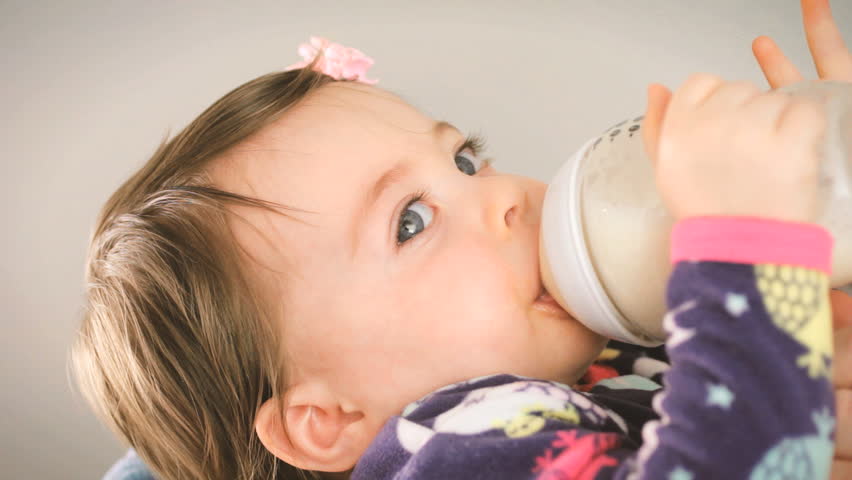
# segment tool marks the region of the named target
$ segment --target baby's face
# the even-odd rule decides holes
[[[538,250],[540,213],[546,185],[533,179],[503,174],[489,167],[480,170],[481,159],[469,149],[460,150],[466,136],[452,127],[440,124],[386,91],[361,84],[333,83],[313,92],[304,102],[210,168],[220,188],[317,213],[293,213],[305,224],[251,208],[238,211],[267,235],[268,243],[240,222],[235,224],[238,239],[251,254],[279,273],[267,272],[266,280],[274,282],[283,306],[278,322],[290,359],[290,383],[321,380],[349,402],[388,416],[398,412],[404,405],[443,385],[487,374],[508,373],[574,383],[606,343],[561,309],[549,309],[536,301],[541,291]],[[410,203],[420,191],[428,192],[425,198]]]

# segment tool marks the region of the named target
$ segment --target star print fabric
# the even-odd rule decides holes
[[[741,228],[744,220],[719,219],[719,229],[712,228],[712,219],[702,219],[702,232],[681,229],[671,248],[684,256],[678,260],[668,282],[665,349],[645,349],[612,342],[581,381],[575,386],[510,375],[494,375],[452,384],[425,396],[388,421],[355,468],[351,479],[541,479],[725,479],[827,478],[833,448],[834,400],[831,384],[831,328],[826,265],[830,264],[831,242],[819,236],[829,234],[814,224],[773,223],[771,235],[760,236],[765,220],[755,219],[744,228],[729,230],[735,222]],[[675,244],[686,239],[711,250]],[[754,241],[762,242],[766,248],[755,249]],[[791,250],[808,250],[806,257]],[[702,235],[711,235],[715,240],[709,243]]]

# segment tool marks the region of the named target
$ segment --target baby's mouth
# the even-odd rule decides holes
[[[548,292],[542,285],[539,295],[534,301],[533,306],[537,309],[549,313],[567,317],[570,316]]]

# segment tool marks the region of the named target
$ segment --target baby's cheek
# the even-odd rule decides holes
[[[469,342],[473,338],[484,346],[495,348],[517,340],[524,322],[525,312],[515,290],[515,278],[499,259],[483,255],[459,256],[454,263],[452,258],[447,258],[445,268],[446,275],[435,279],[437,289],[443,292],[442,298],[448,316],[463,324],[458,327]]]
[[[438,292],[445,301],[453,302],[459,313],[467,316],[479,314],[493,314],[497,312],[504,314],[516,313],[514,308],[517,303],[517,295],[513,292],[518,280],[502,258],[482,249],[466,249],[463,254],[441,256],[440,262],[433,262],[430,269],[432,270],[429,280],[433,289]]]
[[[394,335],[398,340],[426,356],[433,366],[437,363],[457,375],[463,372],[470,376],[477,376],[504,369],[520,358],[530,357],[529,350],[534,350],[531,329],[525,310],[532,299],[523,304],[516,292],[520,283],[517,275],[513,273],[506,259],[485,239],[469,236],[451,246],[443,245],[393,286],[394,305],[391,309],[399,319],[384,333]],[[404,331],[396,330],[404,325]]]

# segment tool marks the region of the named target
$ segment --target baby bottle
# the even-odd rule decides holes
[[[674,223],[657,192],[653,168],[645,152],[640,128],[642,116],[619,123],[586,143],[562,165],[547,188],[542,212],[540,242],[540,262],[543,283],[548,292],[561,306],[591,329],[610,338],[646,346],[660,345],[666,338],[661,323],[666,311],[665,290],[672,267],[669,261],[669,234]],[[828,120],[821,165],[820,190],[820,214],[816,222],[830,231],[835,240],[830,281],[832,287],[852,287],[852,156],[852,83],[819,81],[806,81],[779,89],[790,94],[824,99]]]

